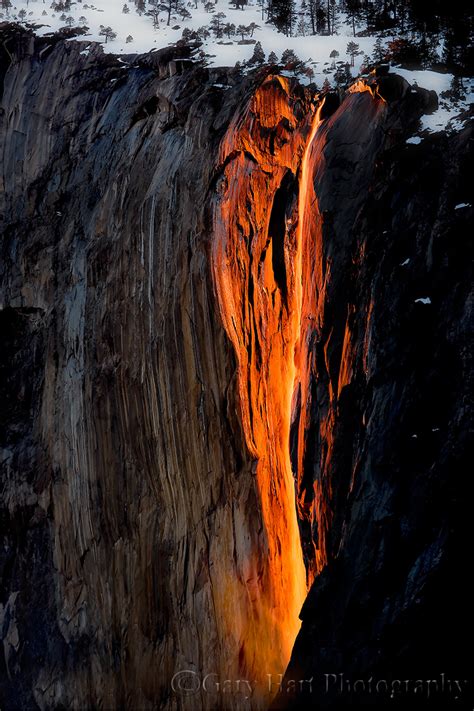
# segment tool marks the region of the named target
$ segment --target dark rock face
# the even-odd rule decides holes
[[[228,604],[236,618],[249,618],[245,580],[241,572],[260,526],[251,462],[242,440],[233,384],[235,362],[217,313],[209,267],[209,189],[222,132],[248,88],[224,91],[213,86],[221,77],[196,68],[170,79],[160,57],[137,59],[128,67],[85,43],[48,41],[9,31],[6,35],[1,124],[2,166],[1,214],[3,231],[0,262],[2,495],[0,567],[2,579],[0,614],[3,645],[0,666],[2,708],[173,708],[171,678],[175,671],[187,669],[238,676],[239,626],[232,641],[221,614],[218,623],[213,589],[223,590],[228,577]],[[183,708],[214,707],[216,700],[211,694],[182,699]]]
[[[472,151],[472,127],[448,138],[443,134],[430,136],[414,147],[399,141],[412,112],[397,97],[377,126],[358,123],[358,111],[336,111],[323,129],[314,185],[323,217],[322,238],[325,299],[322,327],[315,335],[314,398],[307,438],[312,444],[307,465],[325,492],[332,522],[328,530],[328,564],[312,586],[301,614],[302,625],[281,690],[271,708],[440,708],[472,708],[473,685],[469,649],[472,589],[466,573],[470,541],[468,427],[472,411],[472,254],[469,235],[472,230],[472,207],[454,209],[460,203],[473,203],[468,177]],[[320,457],[326,441],[320,435],[332,412],[330,465]],[[380,94],[394,96],[393,90],[380,85]],[[357,96],[357,102],[366,101],[366,94]]]
[[[258,562],[265,536],[255,471],[242,428],[234,352],[223,328],[210,267],[215,199],[223,169],[218,157],[226,131],[255,95],[255,79],[235,81],[231,72],[194,67],[170,50],[120,61],[83,42],[35,39],[23,31],[5,29],[0,44],[0,140],[2,153],[0,279],[0,405],[1,484],[0,697],[2,708],[260,709],[266,704],[262,693],[175,695],[170,679],[180,669],[235,680],[280,672],[245,660],[248,624],[270,640],[260,605]],[[304,475],[297,483],[299,498],[318,490],[319,524],[304,533],[328,561],[309,592],[290,666],[274,708],[384,706],[385,696],[340,694],[332,677],[326,694],[324,674],[344,674],[350,680],[369,677],[469,679],[470,668],[456,644],[466,628],[471,593],[464,572],[469,560],[467,438],[471,368],[468,335],[470,313],[468,229],[473,210],[454,206],[468,201],[470,129],[452,138],[431,136],[415,147],[403,141],[433,98],[390,75],[379,78],[377,99],[369,91],[328,102],[312,151],[312,176],[318,204],[317,264],[309,266],[320,306],[314,328],[308,329],[309,384],[295,407],[309,411],[302,434]],[[275,138],[270,110],[261,161],[275,185],[275,145],[288,151],[293,175],[298,174],[298,134],[289,119]],[[282,211],[263,201],[277,246],[271,258],[277,283],[287,284]],[[308,109],[301,91],[289,90],[293,115]],[[312,692],[289,681],[315,677]],[[410,708],[411,698],[401,697],[389,707]],[[448,694],[438,708],[451,708]]]

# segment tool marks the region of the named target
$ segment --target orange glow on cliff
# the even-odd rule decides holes
[[[322,240],[321,229],[321,219],[313,182],[313,178],[316,162],[321,160],[321,150],[314,140],[321,122],[321,113],[324,103],[324,99],[316,110],[302,160],[299,186],[296,271],[299,276],[296,282],[296,324],[297,332],[295,336],[295,374],[294,393],[302,393],[299,416],[296,472],[298,481],[298,489],[301,493],[298,500],[298,515],[301,521],[307,521],[312,528],[316,513],[313,501],[317,498],[317,484],[309,495],[302,483],[303,469],[303,460],[305,449],[305,436],[308,425],[310,403],[309,390],[310,377],[315,367],[312,355],[308,347],[311,333],[320,325],[322,318],[322,307],[318,302],[318,295],[321,289],[316,277],[321,271]],[[325,547],[320,545],[316,548],[313,541],[307,543],[313,548],[311,554],[307,555],[308,575],[308,587],[326,562]]]
[[[290,459],[289,445],[293,392],[298,378],[298,342],[301,332],[303,293],[302,285],[303,223],[301,216],[307,208],[310,189],[309,147],[320,124],[319,109],[310,124],[296,120],[287,78],[269,77],[257,91],[244,115],[236,118],[223,141],[220,160],[224,168],[219,190],[220,197],[215,216],[215,239],[213,247],[213,272],[223,322],[237,354],[239,392],[242,422],[248,448],[256,460],[256,482],[261,508],[266,549],[261,562],[260,577],[252,592],[254,614],[245,632],[244,651],[247,668],[272,669],[278,674],[286,668],[300,623],[299,613],[307,592],[306,576],[296,512],[295,485]],[[299,191],[296,177],[300,170]]]
[[[372,98],[377,99],[385,103],[385,99],[379,94],[377,84],[369,84],[363,79],[359,79],[351,85],[348,89],[348,93],[362,93],[367,92],[371,94]]]
[[[234,118],[221,144],[212,251],[212,271],[223,323],[237,357],[240,416],[248,450],[256,460],[255,479],[261,519],[257,549],[252,549],[246,562],[236,561],[238,581],[245,585],[246,597],[237,617],[235,610],[235,592],[231,577],[224,581],[213,602],[222,624],[224,638],[235,638],[239,646],[239,667],[254,678],[265,678],[268,671],[277,675],[286,668],[300,623],[299,613],[310,583],[327,563],[327,541],[332,519],[332,487],[330,475],[338,395],[352,379],[354,355],[351,308],[348,312],[337,381],[331,382],[328,348],[332,333],[322,338],[327,285],[331,277],[331,261],[324,257],[323,222],[315,189],[315,177],[320,181],[325,172],[324,151],[331,118],[321,126],[322,102],[316,109],[310,106],[308,94],[296,96],[288,79],[270,75],[256,91],[245,111]],[[308,464],[306,448],[312,409],[318,405],[318,447]],[[323,375],[327,380],[328,400],[323,404],[311,402],[313,386]],[[349,93],[367,92],[379,103],[377,90],[361,81],[352,86]],[[315,343],[322,344],[323,374],[317,372]],[[312,464],[318,465],[319,475],[313,478]]]

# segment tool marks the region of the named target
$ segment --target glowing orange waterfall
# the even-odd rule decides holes
[[[308,491],[303,482],[303,460],[305,449],[305,434],[307,429],[310,405],[309,385],[311,376],[315,369],[312,352],[309,346],[312,334],[320,328],[323,309],[318,300],[324,288],[321,283],[322,265],[322,237],[321,218],[314,188],[313,177],[317,162],[322,160],[321,142],[315,140],[321,121],[321,114],[324,104],[324,100],[317,108],[301,164],[298,210],[297,251],[297,272],[301,275],[296,284],[296,293],[298,321],[295,342],[295,378],[292,414],[294,419],[298,414],[296,475],[298,480],[298,514],[300,521],[305,521],[312,527],[319,506],[319,518],[323,520],[327,515],[324,498],[317,489],[317,484],[313,485],[308,496]],[[324,534],[329,524],[319,527],[319,543],[317,548],[312,540],[306,543],[312,550],[306,550],[306,563],[308,567],[308,587],[326,562]],[[296,404],[299,399],[299,408],[297,412]]]
[[[311,204],[310,169],[308,165],[310,146],[320,124],[319,111],[314,112],[302,111],[300,103],[290,94],[288,79],[273,76],[267,79],[257,91],[245,113],[234,120],[222,144],[220,159],[222,170],[215,213],[213,253],[213,273],[224,325],[237,355],[241,417],[248,448],[256,460],[256,483],[261,508],[263,553],[261,557],[258,584],[252,584],[252,614],[245,630],[243,663],[245,668],[276,675],[284,670],[300,625],[299,613],[307,591],[305,570],[296,511],[295,482],[290,461],[289,444],[293,394],[300,377],[298,361],[304,297],[302,286],[302,271],[304,244],[304,213]]]

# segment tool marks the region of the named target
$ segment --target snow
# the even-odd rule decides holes
[[[330,54],[335,49],[339,54],[335,61],[346,63],[350,60],[346,52],[348,42],[352,40],[358,44],[361,54],[355,57],[354,67],[350,68],[353,76],[359,75],[364,56],[372,53],[376,37],[353,37],[352,28],[344,22],[345,14],[339,12],[340,26],[337,35],[327,36],[323,35],[287,36],[262,19],[261,5],[255,0],[250,0],[243,10],[237,9],[227,0],[217,0],[214,13],[207,12],[204,8],[204,0],[184,2],[192,17],[183,21],[179,15],[171,15],[170,26],[166,25],[167,13],[161,10],[159,27],[155,30],[151,16],[137,13],[134,3],[123,0],[95,0],[91,3],[78,0],[63,14],[74,19],[74,26],[81,26],[80,17],[86,17],[88,30],[87,34],[77,38],[100,42],[105,52],[118,54],[142,53],[168,46],[180,40],[184,28],[197,29],[203,26],[209,26],[213,16],[218,12],[225,13],[224,23],[249,25],[253,22],[260,27],[255,30],[252,39],[260,42],[267,56],[273,50],[279,59],[284,49],[293,49],[301,60],[308,62],[315,74],[314,81],[321,86],[326,76],[331,80],[335,70]],[[51,10],[51,0],[13,0],[8,19],[18,21],[18,12],[23,9],[28,12],[25,22],[40,24],[37,34],[44,35],[65,27],[65,23],[59,19],[63,12]],[[237,61],[242,62],[248,60],[253,54],[255,44],[239,44],[240,36],[217,39],[213,35],[203,43],[202,49],[209,55],[208,63],[215,66],[234,66]],[[100,25],[110,26],[117,35],[116,39],[105,41],[100,34]],[[124,3],[129,6],[129,13],[122,13]],[[133,41],[126,43],[126,37],[133,36]],[[147,11],[150,6],[147,0]]]
[[[410,260],[410,258],[407,258],[405,261],[400,264],[400,266],[405,266],[409,264]]]
[[[395,65],[391,70],[391,71],[402,76],[411,84],[416,84],[423,88],[436,91],[438,95],[443,91],[449,89],[453,74],[437,72],[430,70],[408,70]]]
[[[408,144],[415,145],[419,145],[422,141],[423,140],[422,137],[416,136],[406,140],[407,145]]]
[[[431,299],[428,297],[422,297],[415,300],[415,303],[421,303],[425,305],[431,304]]]
[[[415,82],[419,87],[434,91],[438,94],[439,102],[439,107],[437,111],[423,116],[421,122],[421,131],[438,132],[443,130],[458,131],[463,128],[464,122],[457,117],[474,103],[474,82],[472,78],[464,78],[463,83],[465,87],[466,95],[465,99],[456,103],[449,100],[443,100],[442,93],[450,89],[453,75],[449,73],[436,72],[431,70],[409,70],[398,67],[392,67],[391,70],[405,78],[412,86]]]
[[[456,210],[466,208],[471,207],[471,204],[469,203],[460,203],[456,205],[454,209]]]

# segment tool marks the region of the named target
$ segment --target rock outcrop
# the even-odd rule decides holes
[[[390,75],[341,98],[316,97],[293,81],[258,71],[245,78],[230,70],[209,69],[187,61],[186,48],[118,59],[83,41],[36,37],[6,26],[0,43],[1,243],[0,277],[1,481],[0,699],[4,708],[257,709],[268,707],[299,628],[298,612],[313,579],[286,679],[344,671],[349,674],[412,662],[433,641],[441,591],[452,614],[442,617],[436,650],[450,642],[449,623],[466,612],[468,593],[458,589],[467,533],[456,521],[468,521],[463,457],[468,406],[468,261],[461,235],[471,209],[453,210],[463,200],[470,133],[432,137],[415,147],[403,141],[433,97]],[[274,700],[278,707],[308,703],[301,689]],[[339,709],[340,696],[322,693],[316,701]]]

